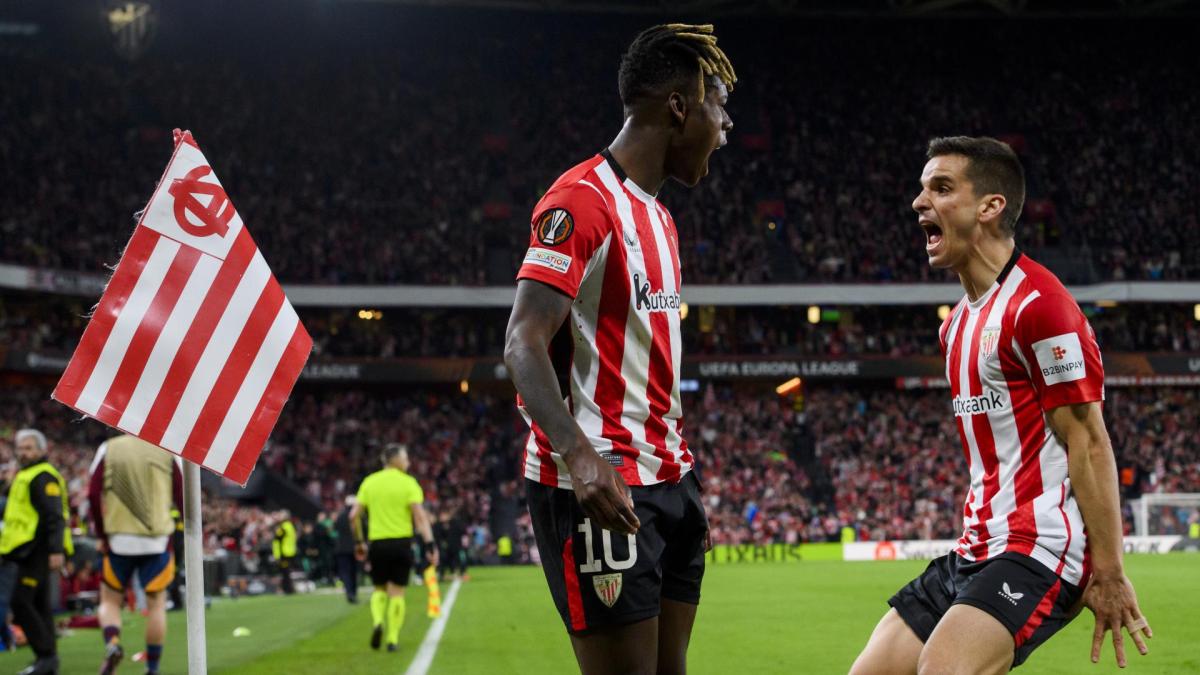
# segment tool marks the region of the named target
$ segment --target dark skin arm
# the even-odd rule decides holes
[[[523,279],[518,282],[516,298],[506,333],[505,362],[513,382],[521,396],[528,412],[546,435],[552,446],[563,458],[571,475],[573,490],[585,514],[600,527],[617,533],[628,534],[636,532],[640,524],[634,512],[630,492],[623,479],[595,449],[580,428],[563,400],[549,354],[551,340],[569,315],[572,299],[554,288],[533,280]]]

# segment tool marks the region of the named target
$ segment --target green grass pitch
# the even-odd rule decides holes
[[[845,673],[884,610],[886,597],[925,567],[918,561],[862,563],[805,561],[801,562],[710,565],[690,653],[691,673]],[[358,673],[404,673],[431,622],[424,617],[425,591],[415,586],[411,591],[400,653],[373,652],[368,648],[369,618],[365,602],[353,607],[332,594],[216,601],[207,614],[210,673],[273,675],[283,673],[352,675]],[[440,674],[558,674],[576,671],[568,640],[552,605],[540,570],[534,567],[478,568],[460,590],[430,673]],[[1156,632],[1149,657],[1139,657],[1131,647],[1129,673],[1200,673],[1200,555],[1176,554],[1164,556],[1128,556],[1127,568],[1138,589],[1140,602]],[[1100,665],[1092,665],[1088,657],[1092,624],[1088,611],[1036,652],[1019,673],[1116,673],[1111,644],[1106,644]],[[101,652],[99,632],[87,629],[60,639],[65,674],[95,672]],[[172,613],[163,673],[186,673],[183,613]],[[127,614],[123,637],[130,653],[142,649],[141,618]],[[31,657],[26,648],[14,654],[0,654],[0,673],[20,669]],[[120,672],[141,673],[140,664],[126,662]],[[249,627],[250,637],[233,638],[234,627]]]

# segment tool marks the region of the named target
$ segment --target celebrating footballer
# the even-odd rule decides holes
[[[1152,633],[1123,568],[1122,530],[1115,459],[1102,416],[1104,373],[1095,335],[1072,296],[1055,275],[1022,253],[1013,240],[1025,193],[1024,170],[1010,146],[990,138],[949,137],[931,140],[917,198],[911,203],[925,236],[929,265],[958,274],[966,294],[941,325],[939,333],[961,446],[969,474],[969,488],[963,510],[964,530],[953,552],[932,561],[924,573],[899,590],[850,671],[855,675],[875,673],[1001,673],[1022,664],[1037,647],[1065,626],[1086,605],[1096,616],[1090,659],[1097,661],[1105,634],[1111,630],[1118,665],[1126,666],[1124,630],[1143,656]]]
[[[564,173],[535,207],[529,249],[518,274],[517,295],[508,326],[505,360],[519,394],[518,404],[531,429],[526,451],[527,498],[544,572],[582,673],[683,673],[703,575],[709,530],[691,455],[682,436],[679,240],[673,218],[655,196],[668,178],[692,187],[707,173],[710,154],[724,144],[733,123],[723,107],[737,77],[709,25],[670,24],[652,27],[639,34],[622,58],[618,79],[625,124],[608,148]]]

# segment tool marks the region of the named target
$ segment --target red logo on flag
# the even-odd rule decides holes
[[[1052,351],[1053,355],[1056,360],[1061,360],[1065,357],[1066,353],[1065,349],[1059,346],[1053,346]]]
[[[183,228],[191,236],[225,235],[236,212],[219,184],[199,182],[213,171],[188,132],[176,132],[176,148],[159,187],[155,191],[52,397],[106,424],[161,447],[244,485],[312,349],[311,339],[244,226],[230,237],[228,252],[222,257],[163,234]],[[174,198],[173,223],[171,210],[155,207],[155,200]],[[200,219],[201,226],[188,219],[188,211]],[[212,197],[205,206],[195,194]]]
[[[169,194],[174,198],[174,216],[179,227],[189,234],[199,237],[209,236],[214,234],[223,238],[228,232],[230,221],[236,212],[221,186],[214,183],[202,183],[199,179],[211,173],[212,169],[208,166],[198,166],[186,174],[183,178],[174,180],[168,189]],[[209,195],[211,199],[207,206],[203,204],[196,198],[196,194]],[[194,213],[202,224],[197,226],[187,217],[188,212]]]

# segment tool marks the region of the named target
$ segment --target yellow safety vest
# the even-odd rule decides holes
[[[286,520],[279,525],[276,531],[276,537],[273,542],[273,554],[276,559],[295,557],[297,552],[297,539],[295,527],[290,520]]]
[[[45,460],[17,472],[9,492],[4,514],[4,527],[0,537],[0,555],[6,555],[20,546],[33,540],[36,534],[39,522],[39,515],[30,498],[29,487],[33,480],[43,473],[50,473],[56,481],[62,499],[64,523],[63,546],[66,555],[71,556],[74,551],[70,528],[70,520],[68,496],[64,480],[59,472]]]

